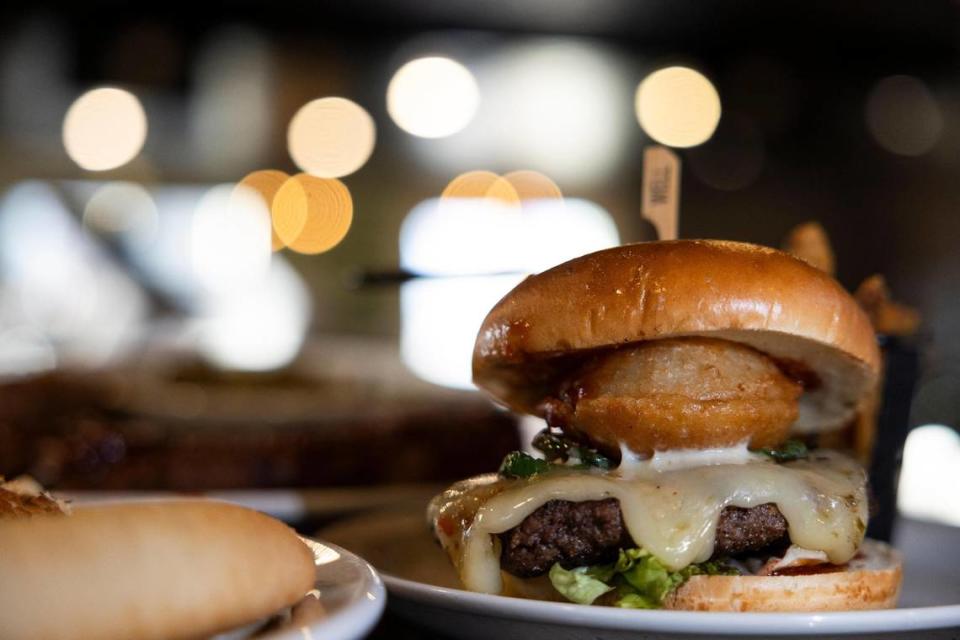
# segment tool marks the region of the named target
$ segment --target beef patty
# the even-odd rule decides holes
[[[602,500],[578,502],[559,500],[549,501],[535,511],[516,527],[501,534],[501,568],[514,576],[526,578],[544,575],[557,561],[566,569],[609,562],[617,559],[618,549],[636,546],[624,525],[619,503],[615,498]],[[714,557],[729,556],[787,544],[787,522],[776,506],[769,503],[750,508],[726,507],[721,513],[715,540]]]

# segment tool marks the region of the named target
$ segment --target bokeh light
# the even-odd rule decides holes
[[[83,216],[84,225],[97,232],[107,234],[136,235],[139,241],[148,241],[156,234],[159,223],[157,206],[149,192],[143,187],[135,183],[118,181],[105,183],[95,191],[85,205]]]
[[[463,129],[473,118],[476,113],[479,101],[479,93],[476,81],[468,69],[460,63],[446,57],[425,57],[408,62],[399,69],[390,81],[387,92],[387,108],[391,117],[400,128],[416,136],[427,138],[437,138],[451,135]]]
[[[491,199],[503,205],[518,206],[520,202],[520,197],[513,185],[506,179],[493,172],[482,170],[476,170],[463,173],[454,178],[445,188],[441,195],[441,199],[445,202],[460,199]]]
[[[283,184],[274,197],[271,211],[274,231],[283,244],[298,253],[317,254],[331,250],[341,242],[349,230],[353,216],[353,204],[349,190],[341,181],[331,178],[321,178],[303,173],[292,177]]]
[[[960,484],[960,435],[950,427],[942,425],[926,425],[914,429],[908,436],[904,447],[898,494],[898,508],[903,514],[914,518],[932,520],[960,527],[960,494],[955,490]]]
[[[542,173],[531,170],[516,170],[503,176],[506,181],[510,183],[521,200],[554,199],[562,199],[562,193],[558,185],[551,179]]]
[[[288,150],[295,164],[306,173],[325,178],[333,178],[345,176],[355,172],[365,164],[373,152],[376,138],[375,124],[369,113],[356,103],[342,97],[328,97],[311,101],[302,107],[291,120],[287,133]]]
[[[493,200],[460,198],[448,201],[429,199],[414,207],[406,217],[400,231],[401,266],[410,272],[443,276],[484,275],[509,272],[535,273],[559,264],[573,257],[618,244],[619,236],[617,227],[608,211],[591,201],[575,198],[564,200],[540,199],[524,202],[523,213],[519,216],[513,207]]]
[[[650,137],[664,145],[681,148],[696,146],[708,140],[715,131],[721,117],[721,101],[716,89],[709,79],[693,69],[680,66],[673,66],[653,72],[641,82],[636,92],[635,105],[637,117],[641,126]]]
[[[63,143],[68,154],[81,168],[93,171],[102,171],[117,168],[131,161],[142,150],[147,134],[147,118],[140,101],[130,92],[116,88],[100,88],[89,91],[78,98],[67,111],[63,125]]]
[[[259,194],[253,190],[225,184],[211,188],[198,203],[193,218],[191,232],[191,258],[194,271],[200,283],[210,292],[223,295],[245,289],[265,275],[270,265],[270,213]]]
[[[608,212],[591,201],[576,199],[539,198],[523,202],[523,215],[501,201],[485,198],[460,198],[447,201],[432,199],[420,203],[406,217],[400,231],[400,261],[403,268],[414,273],[451,277],[422,278],[403,283],[400,294],[401,312],[401,358],[417,376],[437,384],[461,388],[471,388],[471,355],[480,324],[492,305],[526,276],[586,253],[617,245],[619,237],[615,223]]]
[[[277,369],[291,363],[300,351],[308,331],[311,314],[311,303],[309,291],[294,269],[279,256],[275,256],[263,278],[230,295],[214,297],[202,305],[198,336],[198,347],[201,353],[215,365],[227,369],[257,371]]]
[[[869,131],[880,146],[894,154],[909,156],[918,156],[929,152],[940,139],[944,124],[942,112],[936,100],[926,85],[918,79],[910,76],[898,75],[882,79],[871,90],[866,106],[866,120]]]
[[[529,170],[521,170],[513,171],[502,176],[490,171],[478,170],[463,173],[454,178],[445,188],[441,195],[441,205],[461,199],[487,199],[498,205],[519,208],[524,202],[543,199],[562,200],[562,192],[555,182],[540,172]]]
[[[267,210],[272,210],[273,200],[277,192],[290,176],[285,172],[277,170],[258,170],[248,174],[238,183],[236,190],[244,192],[251,189],[262,198]],[[277,251],[283,248],[284,244],[271,226],[271,250]]]

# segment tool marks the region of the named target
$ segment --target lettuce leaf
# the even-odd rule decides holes
[[[566,570],[556,563],[548,575],[554,587],[569,600],[583,604],[591,604],[599,597],[616,589],[615,606],[626,608],[651,609],[660,608],[668,595],[694,575],[737,575],[738,571],[719,562],[707,562],[688,566],[678,571],[671,571],[658,559],[643,548],[620,549],[618,560],[614,563]]]
[[[580,567],[570,570],[565,569],[557,562],[549,571],[549,578],[554,588],[570,601],[580,604],[592,604],[597,598],[615,588],[590,574],[590,567]]]

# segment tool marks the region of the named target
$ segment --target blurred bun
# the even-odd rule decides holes
[[[474,382],[508,407],[525,413],[542,413],[541,405],[584,353],[650,340],[699,336],[745,344],[771,357],[783,369],[806,383],[793,430],[802,434],[841,428],[854,416],[859,404],[876,383],[881,359],[870,321],[851,296],[827,274],[780,251],[750,244],[707,240],[682,240],[626,245],[583,256],[526,279],[502,299],[483,321],[475,346],[473,361]]]
[[[0,522],[0,636],[6,640],[81,638],[88,640],[129,638],[161,639],[202,637],[259,619],[299,600],[314,584],[313,554],[291,529],[268,516],[237,506],[200,499],[74,508],[72,516],[43,516]]]
[[[665,608],[671,609],[704,611],[811,612],[864,610],[894,608],[898,597],[902,578],[901,558],[897,552],[884,543],[866,539],[857,556],[840,571],[802,575],[749,576],[694,576],[665,601]]]

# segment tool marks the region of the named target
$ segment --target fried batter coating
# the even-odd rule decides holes
[[[608,352],[593,359],[566,385],[557,398],[548,400],[544,408],[548,421],[574,436],[608,452],[618,452],[621,443],[637,454],[650,455],[656,450],[734,446],[747,440],[751,448],[774,446],[786,439],[790,427],[797,417],[801,384],[785,375],[769,357],[749,347],[722,340],[699,338],[685,338],[653,341]]]

